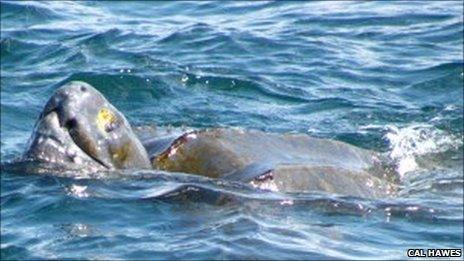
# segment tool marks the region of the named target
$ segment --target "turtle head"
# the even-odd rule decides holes
[[[29,148],[26,153],[26,157],[45,162],[65,164],[74,164],[102,169],[146,168],[150,166],[146,150],[133,132],[130,125],[122,113],[109,103],[101,93],[87,83],[75,81],[66,84],[55,91],[47,103],[36,124],[30,143]]]

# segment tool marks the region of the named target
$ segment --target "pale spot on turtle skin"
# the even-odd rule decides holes
[[[374,182],[371,180],[369,178],[366,182],[366,185],[371,188],[374,186]]]
[[[57,148],[58,151],[62,154],[64,154],[66,150],[65,149],[65,148],[60,146],[60,147]]]
[[[66,153],[66,157],[67,155],[70,159],[74,159],[76,156],[76,151],[72,149],[67,149],[65,153]]]
[[[121,136],[115,133],[111,133],[111,139],[115,140],[119,140],[121,137]]]
[[[169,159],[170,158],[173,156],[174,156],[178,149],[179,148],[175,147],[171,149],[170,148],[168,155]]]
[[[82,159],[79,157],[74,157],[73,160],[74,163],[78,164],[82,164]]]

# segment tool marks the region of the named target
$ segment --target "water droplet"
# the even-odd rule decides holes
[[[185,74],[184,74],[181,79],[182,83],[184,83],[185,84],[189,79],[187,75]]]

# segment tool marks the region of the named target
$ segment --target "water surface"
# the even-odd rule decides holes
[[[198,178],[183,174],[152,172],[115,173],[110,179],[98,176],[81,179],[28,173],[1,171],[1,259],[65,258],[112,259],[292,259],[359,258],[404,259],[408,248],[463,248],[463,9],[461,1],[391,2],[229,2],[225,3],[207,2],[29,2],[1,1],[1,164],[17,159],[26,147],[33,126],[44,104],[56,88],[72,79],[86,81],[98,89],[137,126],[153,125],[194,128],[217,127],[236,127],[280,133],[294,132],[344,141],[357,146],[385,153],[395,162],[402,179],[399,196],[382,199],[354,198],[321,193],[287,194],[257,190],[245,185]]]

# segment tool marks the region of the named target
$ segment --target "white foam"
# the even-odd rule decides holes
[[[384,137],[390,143],[390,150],[389,157],[397,163],[397,171],[402,176],[407,173],[413,171],[418,170],[418,165],[415,159],[419,156],[432,153],[440,153],[461,146],[463,142],[460,138],[427,124],[415,124],[410,126],[399,128],[395,126],[388,126],[386,127],[388,131]]]
[[[81,186],[73,184],[68,190],[68,193],[76,197],[81,198],[85,198],[89,196],[87,192],[86,193],[87,186]]]

